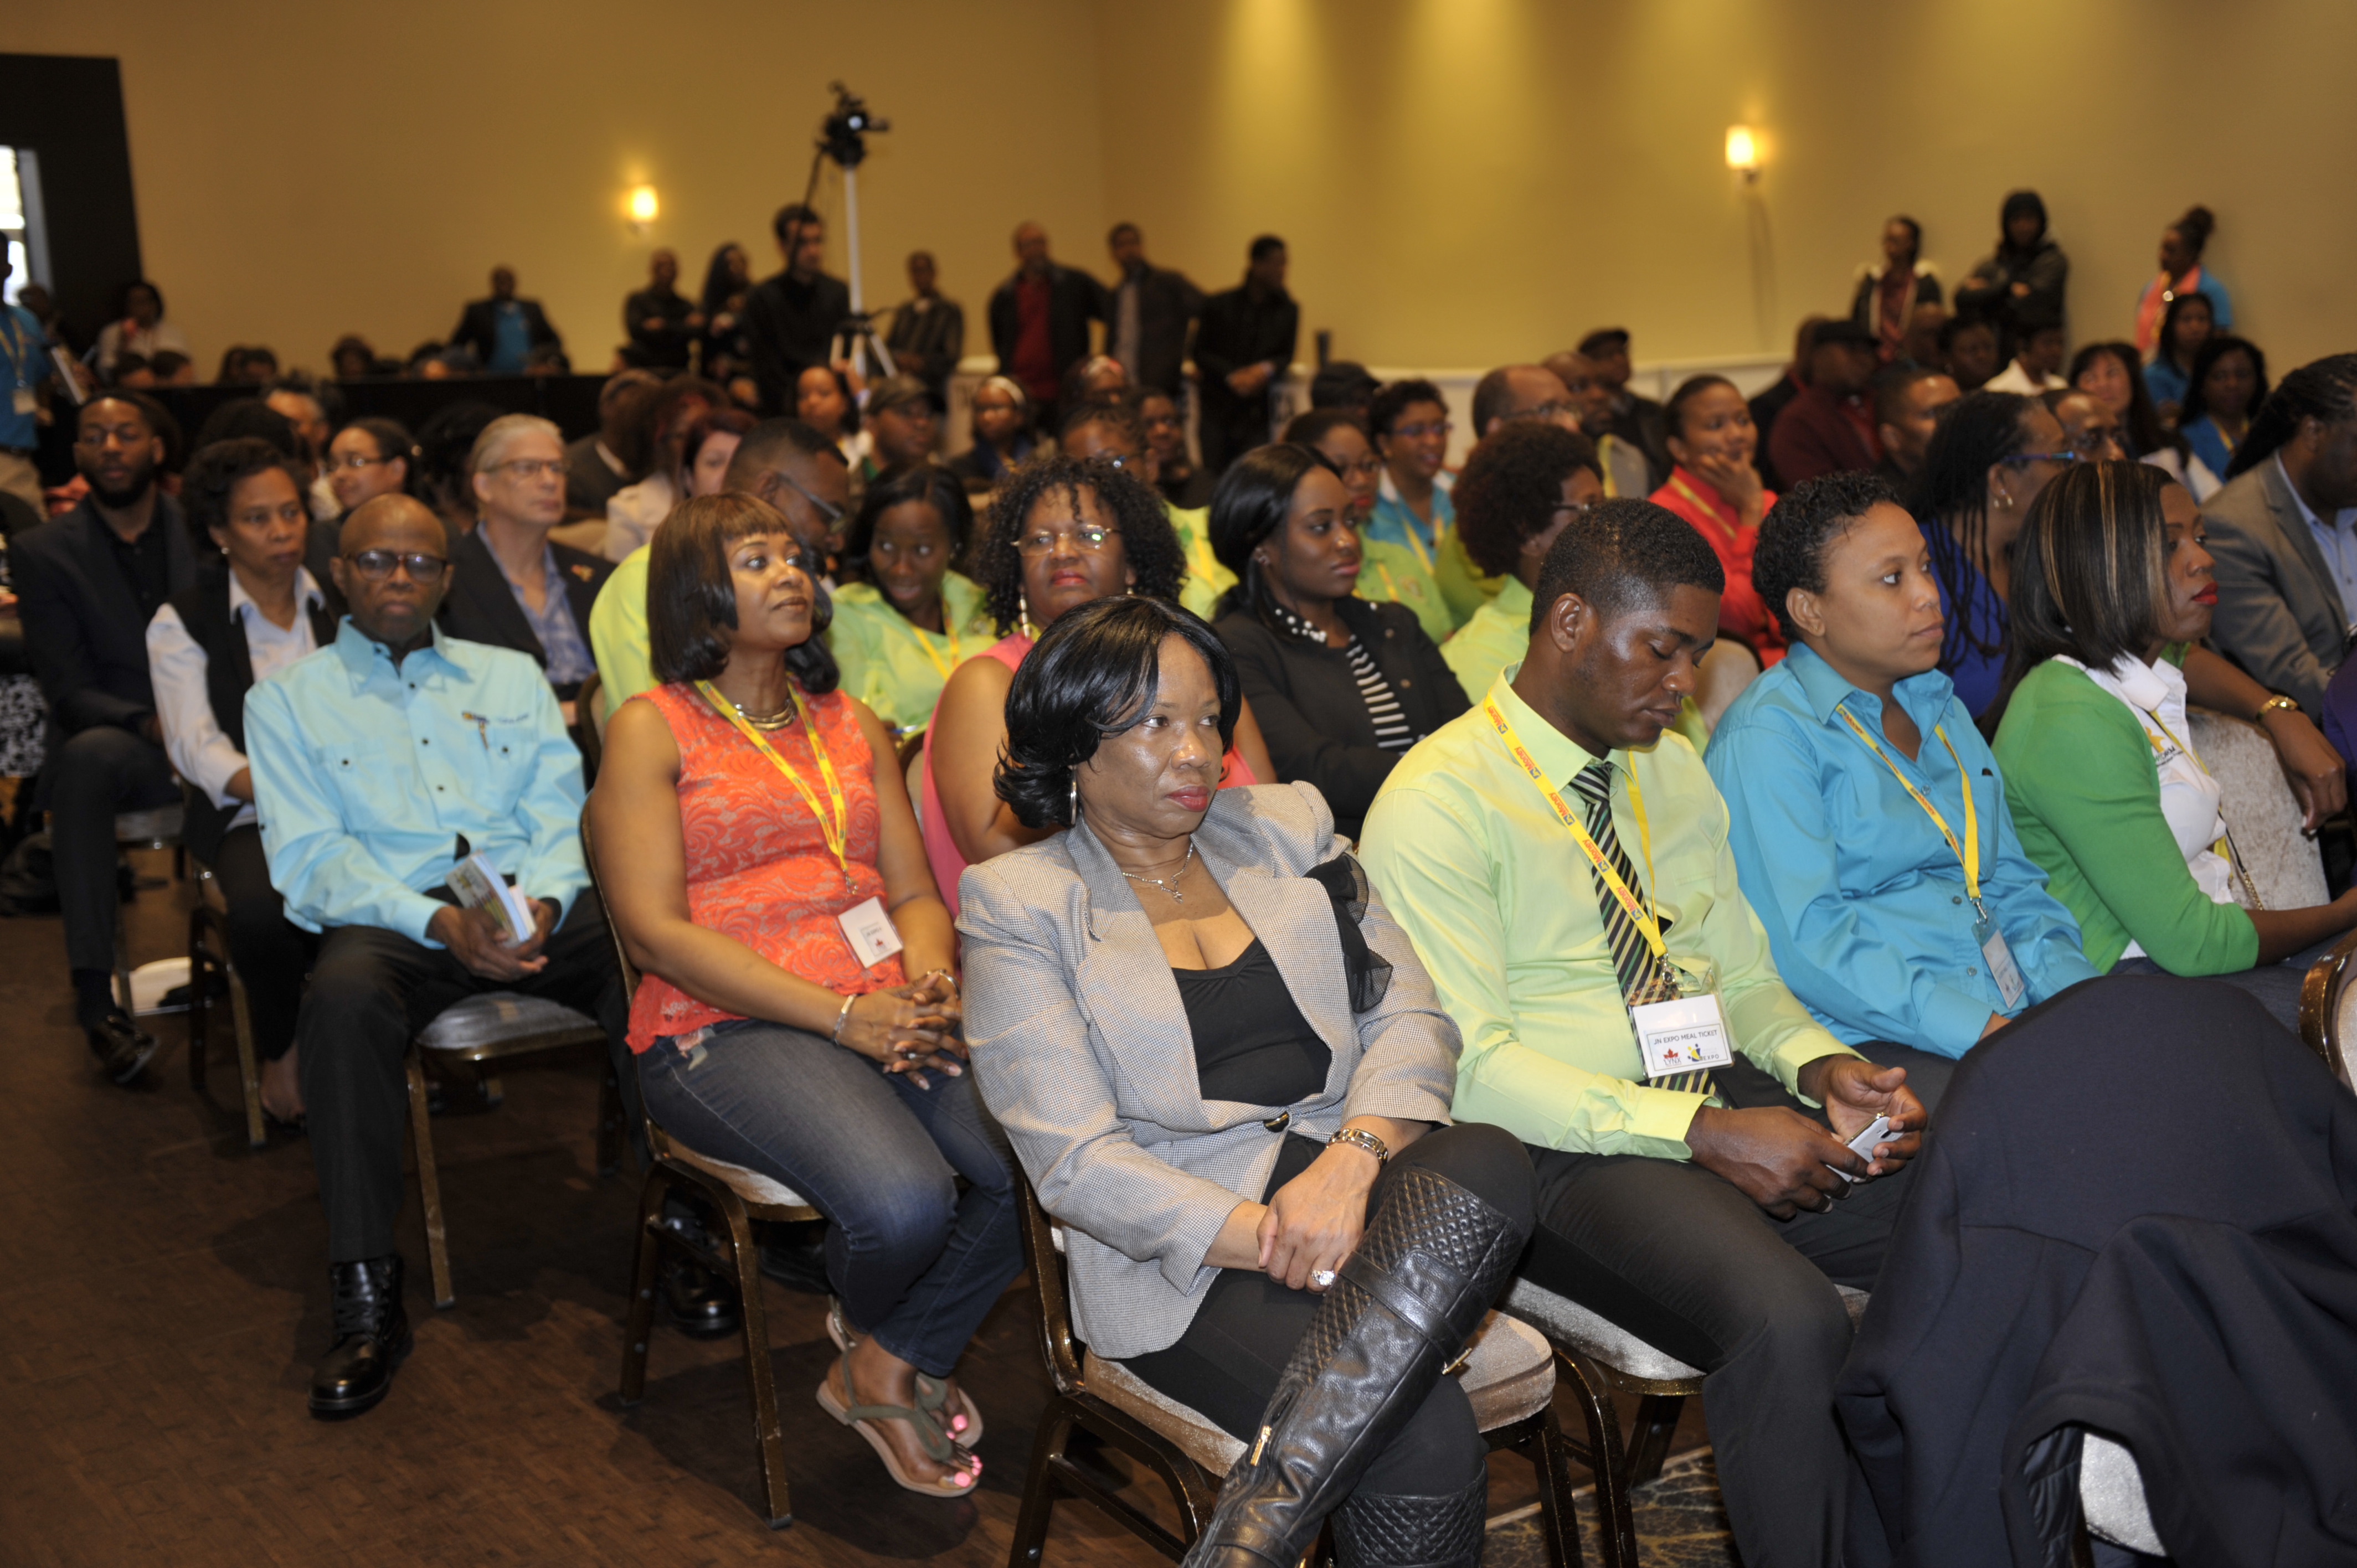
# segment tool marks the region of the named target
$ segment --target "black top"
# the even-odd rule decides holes
[[[1203,303],[1193,350],[1205,409],[1215,413],[1244,405],[1265,406],[1265,392],[1248,401],[1229,388],[1225,377],[1241,368],[1261,362],[1274,363],[1280,377],[1293,358],[1297,340],[1299,314],[1297,303],[1281,288],[1257,299],[1245,285],[1211,295]]]
[[[1331,1065],[1331,1053],[1301,1014],[1269,952],[1256,937],[1238,959],[1218,969],[1173,971],[1193,1037],[1201,1097],[1259,1105],[1287,1106],[1322,1090]]]
[[[751,364],[765,414],[791,415],[795,406],[795,381],[804,369],[827,362],[833,337],[849,314],[849,291],[845,282],[821,273],[808,282],[798,281],[788,272],[780,272],[749,291],[742,316],[742,329],[749,349]]]
[[[111,529],[104,530],[104,538],[139,607],[143,622],[150,619],[173,591],[166,533],[152,522],[135,540],[127,541]]]
[[[65,736],[99,725],[135,730],[155,706],[144,632],[157,603],[195,579],[195,556],[182,512],[174,499],[158,493],[142,543],[163,557],[165,592],[148,600],[153,583],[138,585],[111,542],[116,537],[87,496],[73,511],[25,531],[13,541],[7,554],[18,593],[26,648],[56,725]]]

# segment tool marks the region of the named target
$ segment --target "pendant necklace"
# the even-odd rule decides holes
[[[1181,865],[1171,877],[1165,879],[1144,876],[1123,870],[1120,874],[1131,881],[1156,886],[1172,898],[1174,902],[1182,903],[1184,897],[1176,885],[1183,876],[1193,857],[1193,848],[1190,837]]]

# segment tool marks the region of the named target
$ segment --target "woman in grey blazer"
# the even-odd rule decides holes
[[[978,1085],[1068,1241],[1076,1326],[1093,1348],[1248,1444],[1189,1562],[1292,1563],[1332,1512],[1348,1562],[1455,1563],[1441,1543],[1478,1541],[1485,1500],[1483,1447],[1465,1393],[1443,1373],[1508,1277],[1531,1228],[1532,1176],[1518,1141],[1492,1127],[1448,1124],[1459,1040],[1411,945],[1333,836],[1331,813],[1308,784],[1215,789],[1241,701],[1233,661],[1203,621],[1158,599],[1104,599],[1060,617],[1015,675],[996,789],[1027,825],[1069,831],[966,869],[961,887],[968,1036]]]

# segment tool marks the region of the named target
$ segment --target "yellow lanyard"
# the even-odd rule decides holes
[[[1374,564],[1384,587],[1387,597],[1391,603],[1401,603],[1397,587],[1386,567],[1378,560]]]
[[[1731,538],[1736,536],[1738,529],[1727,524],[1719,517],[1717,509],[1706,499],[1686,482],[1683,475],[1673,473],[1669,483],[1681,495],[1692,502]]]
[[[923,631],[902,617],[900,627],[924,653],[945,682],[953,673],[962,658],[961,646],[950,617],[947,596],[943,595],[942,604],[945,630],[943,635],[950,645],[946,662]]]
[[[1417,536],[1416,526],[1417,521],[1403,502],[1402,510],[1405,514],[1402,526],[1402,532],[1423,570],[1429,575],[1434,570],[1431,555]],[[1437,545],[1441,532],[1439,523],[1434,523],[1435,549]]]
[[[1623,908],[1657,959],[1667,960],[1666,943],[1651,908],[1654,877],[1651,854],[1649,824],[1633,768],[1624,768],[1646,865],[1647,904],[1642,906],[1611,865],[1578,816],[1572,811],[1532,757],[1493,696],[1482,704],[1486,714],[1513,757],[1572,835],[1609,890]]]
[[[1964,869],[1969,897],[1984,918],[1987,915],[1981,904],[1977,822],[1971,779],[1965,774],[1957,753],[1940,725],[1933,731],[1957,768],[1963,795],[1965,828],[1963,844],[1932,802],[1903,773],[1844,703],[1835,710],[1867,747],[1881,759],[1908,793],[1936,825],[1953,853],[1956,854]]]
[[[2212,845],[2212,851],[2228,861],[2231,871],[2243,884],[2253,908],[2264,909],[2268,907],[2249,876],[2232,838],[2231,830],[2227,830]],[[2190,746],[2174,736],[2155,712],[2137,709],[2140,717],[2147,718],[2206,777],[2211,777],[2210,770]],[[2166,757],[2166,747],[2147,729],[2146,737],[2155,752],[2157,766]],[[2219,821],[2223,824],[2222,812]]]
[[[823,741],[797,688],[790,686],[790,694],[820,769],[832,806],[832,822],[810,785],[708,681],[698,681],[694,687],[718,714],[726,719],[789,779],[811,810],[829,850],[834,854],[848,884],[847,854],[847,808],[844,793]]]

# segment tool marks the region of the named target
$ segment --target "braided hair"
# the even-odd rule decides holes
[[[2357,353],[2342,353],[2316,360],[2288,372],[2260,406],[2224,477],[2230,479],[2258,465],[2290,439],[2306,418],[2333,424],[2357,416]],[[2211,361],[2209,350],[2222,341],[2240,344],[2240,340],[2212,338],[2197,360],[2197,369],[2205,376]],[[2200,381],[2190,382],[2189,404],[2199,395]],[[2264,378],[2264,364],[2253,348],[2255,367]]]
[[[1929,446],[1908,510],[1923,524],[1934,570],[1949,608],[1941,657],[1942,667],[1952,668],[1964,660],[1968,647],[1984,658],[1996,654],[1999,645],[1983,641],[1973,629],[1996,594],[1976,564],[1987,541],[1987,469],[2023,449],[2022,420],[2033,400],[2016,393],[1978,392],[1964,396],[1943,412]]]

